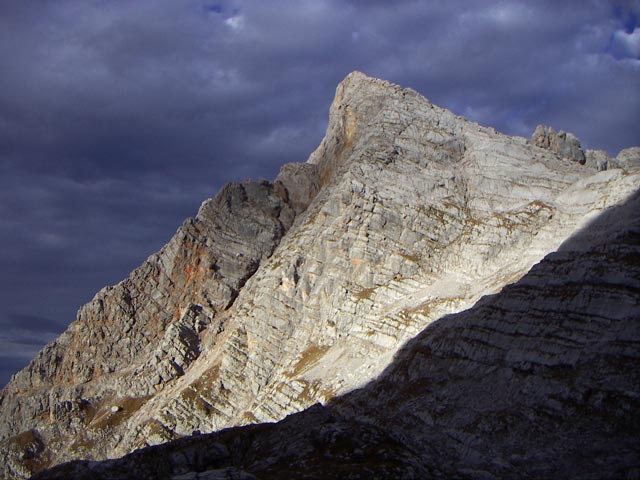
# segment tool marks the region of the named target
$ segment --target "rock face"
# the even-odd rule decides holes
[[[633,147],[622,150],[619,153],[613,162],[613,166],[627,170],[631,170],[635,169],[640,168],[640,147]]]
[[[31,469],[15,459],[21,457],[22,443],[15,440],[14,432],[28,432],[39,441],[39,464],[84,455],[107,456],[120,440],[117,433],[104,437],[125,423],[148,400],[185,373],[206,347],[204,331],[214,333],[210,340],[215,343],[215,333],[224,331],[224,313],[234,301],[246,281],[273,251],[293,221],[295,214],[294,206],[286,198],[286,183],[276,187],[268,182],[246,182],[225,186],[215,199],[204,202],[196,218],[187,220],[161,252],[152,256],[127,279],[114,287],[107,287],[79,311],[78,318],[61,337],[41,351],[28,367],[17,374],[1,394],[0,429],[6,447],[3,466],[7,476],[28,476]]]
[[[548,149],[556,153],[563,158],[566,158],[579,163],[584,164],[586,160],[579,141],[573,134],[562,131],[557,132],[552,128],[547,126],[539,125],[536,129],[532,137],[532,141],[536,146]]]
[[[533,460],[507,448],[509,442],[524,441],[529,428],[560,428],[567,414],[591,412],[570,408],[574,383],[582,403],[593,394],[598,412],[637,411],[638,382],[628,374],[626,356],[638,358],[637,272],[625,264],[637,260],[637,217],[629,216],[630,230],[610,230],[621,238],[609,245],[591,237],[589,223],[613,205],[630,200],[640,186],[635,150],[623,156],[624,168],[597,168],[598,156],[588,164],[576,138],[539,127],[532,142],[474,124],[435,106],[415,92],[355,72],[338,85],[325,138],[306,163],[285,165],[275,182],[249,182],[227,185],[215,198],[204,203],[195,219],[186,221],[166,247],[115,287],[106,288],[79,312],[78,319],[56,342],[48,346],[0,393],[0,460],[6,478],[23,478],[43,468],[76,458],[99,460],[192,434],[247,424],[277,421],[321,401],[332,406],[312,409],[271,427],[261,425],[198,436],[134,454],[136,464],[154,452],[170,456],[147,467],[159,478],[236,478],[245,467],[264,478],[282,478],[289,457],[321,467],[350,457],[353,471],[361,458],[374,463],[380,475],[421,478],[433,472],[471,478],[514,471],[529,461],[542,466],[567,438],[578,438],[584,426],[579,422],[540,447]],[[600,358],[602,376],[582,362],[583,358]],[[519,283],[472,308],[482,298],[525,276]],[[601,293],[596,281],[603,261],[606,282]],[[616,426],[610,433],[592,437],[624,440]],[[288,436],[295,448],[273,451]],[[613,339],[607,347],[592,340],[603,336]],[[95,468],[126,468],[128,464],[110,463]],[[614,461],[624,469],[629,451]],[[507,471],[486,463],[492,455]],[[593,424],[594,433],[605,427],[602,418]],[[561,250],[527,272],[565,242]],[[74,464],[78,477],[85,464]]]
[[[93,464],[82,462],[67,464],[35,477],[39,480],[66,479],[125,479],[134,470],[140,479],[251,478],[269,479],[288,478],[385,478],[392,479],[457,478],[464,479],[541,478],[619,479],[636,478],[640,472],[638,441],[640,437],[640,376],[637,367],[640,356],[640,193],[604,213],[529,271],[523,278],[494,295],[484,297],[471,309],[436,320],[405,345],[378,379],[321,407],[317,405],[275,424],[238,428],[177,441],[155,449],[143,449],[119,460]]]

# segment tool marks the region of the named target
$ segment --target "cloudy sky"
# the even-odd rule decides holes
[[[640,0],[530,0],[526,1],[470,0],[227,0],[213,1],[190,0],[0,0],[0,386],[74,319],[76,310],[104,285],[116,283],[169,239],[179,225],[226,182],[252,177],[273,178],[282,163],[305,160],[324,135],[329,108],[337,83],[354,69],[413,88],[440,106],[509,134],[529,136],[539,122],[575,133],[586,148],[602,148],[615,155],[620,149],[640,143]]]

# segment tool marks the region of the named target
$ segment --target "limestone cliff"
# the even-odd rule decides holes
[[[576,138],[539,128],[531,141],[507,136],[465,120],[430,103],[415,92],[355,72],[338,86],[325,139],[305,164],[285,165],[275,182],[248,182],[226,186],[215,198],[204,203],[195,219],[188,220],[160,253],[149,258],[129,279],[102,291],[79,312],[78,319],[7,385],[0,395],[0,460],[6,478],[22,478],[45,467],[75,458],[102,459],[187,435],[251,423],[278,421],[317,402],[326,402],[364,385],[383,374],[370,405],[355,392],[336,403],[335,415],[358,431],[397,450],[400,469],[413,464],[417,472],[430,462],[403,448],[402,441],[443,459],[434,470],[445,472],[478,468],[494,471],[479,460],[464,460],[477,440],[464,434],[469,427],[481,437],[481,415],[470,415],[470,398],[479,397],[478,412],[493,398],[481,383],[470,380],[482,367],[501,389],[496,395],[511,399],[511,377],[498,381],[506,370],[540,364],[545,368],[573,355],[570,346],[583,341],[596,303],[559,284],[559,292],[576,302],[567,306],[554,288],[523,288],[541,313],[558,303],[558,312],[576,310],[575,330],[553,315],[548,328],[565,341],[539,342],[539,327],[529,324],[545,314],[526,317],[531,308],[511,305],[519,287],[493,310],[477,305],[470,316],[444,317],[471,308],[482,296],[495,293],[517,280],[606,209],[629,199],[640,186],[639,149],[629,149],[615,159],[582,152]],[[419,365],[407,367],[406,352],[423,341],[444,360],[435,361],[432,373],[429,353]],[[623,260],[615,260],[615,278],[626,285],[633,276]],[[636,302],[625,300],[628,323],[635,325],[640,316]],[[411,416],[413,402],[427,402],[423,424]],[[585,375],[581,392],[598,391],[600,379]],[[573,260],[560,254],[557,275],[574,268]],[[462,391],[453,390],[445,372],[450,367],[452,379],[461,378]],[[372,412],[377,408],[389,409],[391,424]],[[459,443],[443,443],[441,451],[428,446],[449,436]],[[614,247],[616,258],[630,258],[623,247]],[[402,345],[418,335],[396,360],[392,362]],[[630,353],[637,354],[637,338],[631,336]],[[508,327],[496,320],[504,309]],[[424,433],[432,423],[438,427],[431,436]],[[570,374],[556,384],[573,381]]]
[[[122,459],[94,464],[79,462],[63,465],[35,478],[39,480],[74,479],[126,479],[133,470],[139,479],[265,479],[298,478],[460,479],[464,480],[533,478],[632,479],[640,473],[638,442],[640,435],[640,377],[637,367],[640,356],[639,294],[640,290],[640,193],[626,202],[607,211],[541,261],[522,278],[495,295],[486,296],[471,309],[436,320],[401,348],[382,375],[362,388],[333,400],[323,407],[317,405],[275,424],[243,427],[179,440],[154,449],[143,449]]]

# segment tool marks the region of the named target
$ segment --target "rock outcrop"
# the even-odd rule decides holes
[[[621,168],[628,171],[635,169],[640,168],[640,147],[632,147],[623,150],[619,152],[615,159],[612,163],[615,168]]]
[[[553,128],[546,126],[538,125],[531,139],[534,145],[551,150],[562,157],[579,163],[584,164],[586,160],[585,155],[581,147],[580,142],[573,134],[562,131],[556,132]]]
[[[0,393],[0,460],[6,478],[21,478],[50,465],[77,458],[100,460],[181,437],[247,424],[278,421],[318,402],[332,402],[331,412],[318,407],[271,427],[260,426],[179,440],[178,455],[192,466],[167,470],[166,478],[232,478],[254,458],[251,471],[263,478],[273,462],[285,465],[287,454],[274,452],[271,443],[290,435],[302,459],[310,451],[337,465],[341,448],[354,448],[345,458],[376,458],[384,475],[396,468],[407,479],[428,472],[465,475],[464,470],[501,473],[483,462],[491,448],[477,445],[487,422],[488,436],[503,435],[503,448],[509,437],[516,441],[538,417],[509,411],[508,402],[531,405],[534,414],[541,399],[528,393],[528,381],[546,383],[547,377],[520,377],[519,370],[546,368],[565,375],[547,388],[553,398],[561,393],[561,384],[573,381],[571,370],[553,370],[576,353],[570,349],[592,338],[588,324],[595,315],[594,335],[631,334],[608,316],[610,300],[592,316],[600,291],[592,284],[589,299],[561,282],[542,289],[516,284],[495,308],[477,301],[522,277],[568,239],[587,242],[590,222],[612,205],[629,200],[640,185],[635,149],[624,155],[624,168],[590,168],[575,137],[543,128],[532,142],[474,124],[434,105],[415,92],[354,72],[338,86],[325,138],[306,164],[285,165],[275,182],[248,182],[226,186],[215,198],[204,203],[195,219],[188,220],[160,253],[149,258],[129,279],[102,291],[79,312],[78,319]],[[559,260],[541,262],[562,278],[567,270],[578,286],[596,267],[559,252]],[[624,260],[635,255],[616,243],[611,248],[612,276],[608,282],[634,286]],[[481,420],[491,406],[506,408],[503,421],[523,420],[513,434],[505,434],[493,420]],[[627,296],[604,289],[602,294],[625,300],[627,324],[640,317]],[[598,377],[580,373],[581,392],[603,390]],[[136,452],[133,462],[159,451],[169,456],[157,465],[172,464],[172,446]],[[604,373],[616,370],[618,350],[604,350]],[[188,445],[203,445],[218,460],[209,464]],[[544,307],[556,311],[542,331],[534,322],[546,317]],[[423,402],[425,415],[421,423],[409,414]],[[494,391],[475,377],[483,372],[498,390]],[[556,402],[559,417],[570,413],[561,399]],[[632,334],[628,350],[635,356],[637,345]],[[477,395],[479,404],[475,417],[470,403]],[[537,278],[534,270],[521,280]],[[445,442],[436,450],[431,441]],[[557,453],[559,442],[548,449]]]

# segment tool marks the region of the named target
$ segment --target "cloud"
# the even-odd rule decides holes
[[[241,30],[244,26],[244,17],[241,15],[238,15],[227,18],[224,23],[229,26],[231,29],[236,30]]]
[[[637,1],[582,0],[525,2],[455,0],[450,2],[329,0],[122,1],[61,0],[56,2],[25,1],[0,3],[0,305],[0,328],[7,325],[13,313],[49,319],[58,326],[72,321],[78,307],[104,285],[116,282],[167,241],[185,217],[195,214],[200,203],[227,182],[248,177],[274,178],[282,163],[305,160],[322,138],[336,84],[354,69],[414,88],[437,104],[510,134],[529,135],[539,122],[577,134],[588,148],[604,148],[612,153],[639,142],[636,126],[640,123]]]
[[[47,333],[58,333],[62,325],[63,328],[67,325],[61,324],[56,325],[55,321],[51,319],[35,315],[28,315],[17,313],[12,313],[8,314],[8,321],[4,325],[10,329],[27,330],[32,330]]]
[[[636,28],[631,32],[627,32],[623,30],[618,30],[613,34],[612,43],[612,51],[618,56],[624,58],[632,58],[640,61],[640,28]]]

